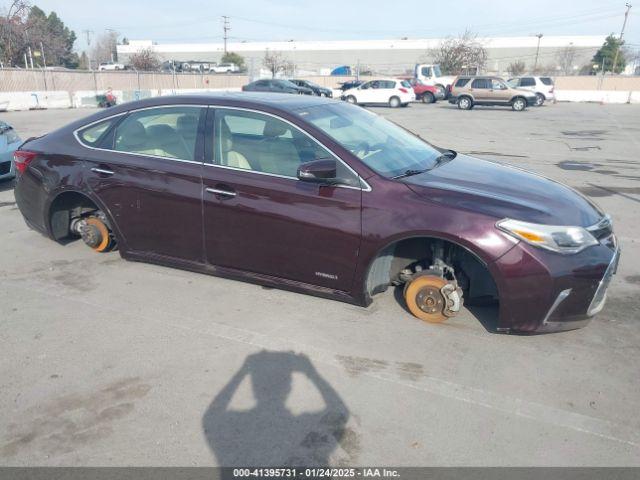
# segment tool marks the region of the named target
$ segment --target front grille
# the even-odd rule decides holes
[[[9,173],[10,171],[11,165],[11,161],[7,161],[9,162],[0,163],[0,175],[4,175]]]

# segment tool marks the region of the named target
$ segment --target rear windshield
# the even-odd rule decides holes
[[[470,79],[468,78],[461,78],[457,80],[455,84],[456,87],[463,87],[468,83]]]
[[[541,77],[540,80],[541,80],[543,84],[548,85],[553,85],[553,80],[549,77]]]

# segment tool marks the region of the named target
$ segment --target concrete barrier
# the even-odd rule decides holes
[[[556,100],[560,102],[591,102],[613,104],[639,103],[640,91],[626,91],[604,90],[556,90]]]
[[[72,105],[69,93],[65,91],[34,91],[32,92],[0,92],[0,110],[9,111],[57,108],[70,108]]]

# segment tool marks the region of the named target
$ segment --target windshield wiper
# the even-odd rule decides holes
[[[404,172],[404,173],[391,177],[391,179],[398,179],[411,176],[420,174],[428,171],[430,169],[419,169],[421,170],[415,169],[409,169]]]

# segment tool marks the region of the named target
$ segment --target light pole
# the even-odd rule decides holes
[[[540,44],[541,39],[543,36],[542,32],[536,35],[537,39],[538,37],[537,46],[535,60],[534,65],[533,72],[534,74],[537,68],[539,54]]]
[[[626,3],[626,10],[622,27],[619,39],[614,58],[612,68],[612,73],[615,74],[615,71],[619,54],[620,46],[621,46],[627,21],[630,9],[633,6],[629,3]]]

